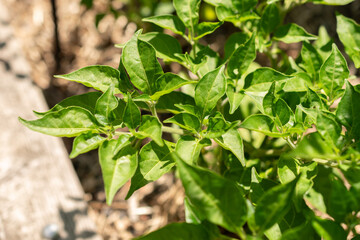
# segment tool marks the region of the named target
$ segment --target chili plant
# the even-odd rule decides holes
[[[35,131],[58,137],[75,137],[71,158],[98,148],[100,164],[104,180],[107,203],[111,204],[115,194],[131,178],[131,186],[126,198],[130,197],[135,191],[174,169],[183,184],[186,196],[184,200],[186,222],[172,224],[138,239],[335,239],[360,238],[356,228],[360,221],[360,85],[353,85],[346,59],[322,26],[318,36],[308,33],[304,28],[294,23],[284,24],[284,18],[291,7],[306,1],[203,0],[214,7],[219,22],[199,22],[199,11],[201,0],[173,0],[176,15],[153,16],[142,20],[172,31],[173,35],[157,32],[142,33],[139,29],[126,44],[116,45],[123,49],[118,69],[107,66],[91,66],[57,77],[81,83],[98,91],[67,98],[46,112],[34,112],[39,119],[28,121],[20,118],[21,123]],[[354,68],[360,68],[360,24],[337,13],[337,33]],[[227,38],[222,56],[198,40],[218,29],[225,22],[230,22],[240,30]],[[279,48],[279,43],[303,43],[299,56],[295,60]],[[167,63],[182,64],[184,71],[180,74],[164,72],[158,58]],[[351,0],[312,0],[317,4],[348,4]],[[175,33],[189,42],[189,51],[183,52]],[[270,61],[269,66],[261,66],[255,59],[260,52]],[[144,139],[152,139],[144,144]]]

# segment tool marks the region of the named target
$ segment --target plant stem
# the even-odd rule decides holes
[[[183,135],[184,135],[184,131],[181,129],[171,128],[173,127],[162,126],[162,131],[165,132],[174,134]]]
[[[289,137],[286,137],[285,139],[286,141],[292,149],[295,149],[296,147],[296,145],[291,141]]]

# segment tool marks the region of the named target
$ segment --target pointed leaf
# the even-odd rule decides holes
[[[149,94],[154,93],[153,86],[155,82],[163,73],[161,66],[157,60],[156,56],[156,52],[154,48],[148,43],[137,38],[141,32],[138,31],[133,37],[126,45],[123,50],[122,57],[123,63],[126,70],[130,78],[133,85],[144,93]]]
[[[293,195],[297,181],[297,178],[295,180],[286,184],[282,184],[274,187],[267,191],[261,198],[258,202],[255,211],[255,221],[257,225],[261,229],[258,229],[262,232],[270,228],[280,220],[287,213],[290,208],[291,204],[291,199]]]
[[[242,100],[245,96],[245,94],[237,92],[235,86],[231,83],[228,82],[226,92],[226,94],[228,98],[230,106],[229,113],[232,114],[238,109],[240,105]]]
[[[345,59],[335,44],[333,44],[332,51],[330,55],[326,60],[321,67],[320,72],[320,81],[325,92],[330,98],[332,100],[333,98],[338,96],[339,92],[344,84],[346,79],[349,77],[349,70]]]
[[[310,34],[303,29],[303,28],[298,25],[294,23],[291,23],[280,27],[276,30],[274,35],[274,39],[280,41],[287,43],[292,43],[299,42],[307,40],[315,40],[318,38],[314,35]]]
[[[190,164],[196,165],[201,151],[203,147],[209,146],[211,145],[211,141],[210,140],[205,138],[201,140],[192,136],[182,136],[178,141],[176,144],[175,151],[180,158]]]
[[[301,66],[307,71],[305,72],[312,74],[315,80],[318,78],[317,75],[322,65],[323,61],[321,56],[317,51],[310,43],[304,42],[301,51],[301,56],[303,63]]]
[[[37,117],[42,117],[47,114],[51,112],[56,112],[68,107],[73,106],[75,106],[83,108],[94,114],[95,112],[95,107],[97,99],[101,96],[101,92],[90,92],[84,94],[72,96],[63,100],[57,104],[49,110],[45,112],[38,112],[34,111]]]
[[[108,125],[113,121],[115,120],[115,116],[113,111],[118,105],[118,99],[114,94],[114,87],[110,86],[106,92],[101,96],[99,98],[96,103],[95,110],[95,116],[99,123],[103,125]]]
[[[165,29],[168,29],[172,31],[177,34],[184,35],[185,33],[185,26],[181,20],[180,19],[180,18],[174,15],[158,15],[160,16],[156,16],[148,17],[141,20],[145,22],[150,22],[159,26]]]
[[[84,133],[84,134],[77,136],[74,140],[71,155],[70,153],[70,158],[74,158],[81,154],[85,153],[98,148],[106,139],[107,138],[102,137],[98,134],[94,133]]]
[[[170,61],[181,62],[179,58],[175,55],[177,54],[181,54],[182,50],[179,41],[175,38],[169,35],[163,33],[155,32],[151,32],[139,36],[139,39],[148,43],[156,50],[156,54],[158,58],[164,59],[164,61]]]
[[[238,125],[238,122],[235,122],[231,123],[225,120],[223,116],[220,112],[216,112],[215,114],[210,116],[209,119],[206,136],[209,138],[215,138],[220,137],[231,128],[236,127],[234,126]]]
[[[323,239],[328,240],[347,240],[346,235],[347,235],[343,228],[338,224],[330,220],[327,220],[317,217],[312,221],[312,225],[315,230]]]
[[[280,13],[278,8],[276,4],[274,3],[272,4],[270,4],[265,7],[263,14],[261,18],[260,23],[261,28],[264,33],[268,34],[272,33],[281,22]]]
[[[240,126],[242,128],[259,132],[272,137],[281,137],[289,135],[286,133],[281,133],[274,129],[274,120],[269,117],[270,116],[259,114],[254,114],[245,119]]]
[[[225,52],[225,59],[227,59],[232,55],[235,50],[236,49],[247,42],[248,38],[247,34],[241,32],[237,32],[230,35],[225,44],[224,50]]]
[[[136,150],[129,146],[126,147],[120,150],[121,151],[114,156],[114,151],[117,144],[117,140],[113,139],[112,140],[106,141],[100,146],[99,153],[99,159],[105,187],[106,199],[107,204],[111,205],[113,199],[116,193],[134,174],[137,167],[137,155]]]
[[[157,145],[153,140],[142,148],[139,154],[139,163],[134,176],[132,177],[131,184],[129,191],[125,199],[127,199],[138,189],[150,182],[159,179],[163,175],[171,170],[171,169],[175,164],[176,159],[176,155],[174,155],[173,151],[169,142],[167,142],[162,146]]]
[[[207,170],[191,166],[184,162],[179,160],[177,164],[181,180],[185,189],[186,195],[190,201],[206,219],[213,223],[221,226],[232,232],[238,233],[242,232],[242,227],[246,220],[247,207],[241,191],[235,183],[211,172]],[[236,206],[236,211],[234,211],[234,206]]]
[[[340,124],[338,123],[334,114],[326,112],[319,112],[317,116],[317,119],[316,124],[317,122],[316,128],[320,134],[325,140],[329,145],[329,146],[336,147],[340,137],[342,129],[341,128]]]
[[[120,57],[120,61],[119,64],[118,69],[120,73],[120,79],[119,88],[122,93],[131,92],[135,89],[134,88],[132,84],[124,66],[122,57]]]
[[[224,134],[220,137],[215,139],[216,142],[222,147],[227,150],[231,151],[238,159],[242,165],[242,166],[246,166],[245,165],[244,148],[242,139],[237,129],[230,129]]]
[[[104,92],[108,89],[109,86],[114,85],[115,89],[115,93],[120,93],[119,86],[120,74],[118,70],[108,66],[89,66],[80,69],[68,74],[60,75],[55,75],[55,77],[77,82],[82,84],[88,87],[91,87],[97,90]]]
[[[341,14],[337,14],[337,32],[341,41],[345,47],[346,52],[354,62],[356,68],[360,68],[360,25],[358,24],[352,19],[345,17]]]
[[[191,131],[195,133],[199,131],[200,129],[200,120],[195,116],[191,114],[187,113],[180,113],[170,118],[165,120],[164,123],[173,123],[183,128]]]
[[[143,139],[144,138],[149,137],[155,141],[159,146],[163,146],[162,133],[162,125],[157,118],[154,117],[149,115],[143,115],[142,117],[142,121],[137,133],[136,132],[136,137]]]
[[[339,120],[341,124],[345,126],[349,132],[349,135],[356,140],[356,141],[360,139],[360,92],[347,81],[346,82],[346,88],[345,93],[342,98],[337,108],[336,115]]]
[[[95,118],[91,113],[84,109],[79,107],[69,107],[61,110],[57,112],[53,112],[49,113],[42,118],[37,120],[28,121],[21,118],[18,120],[24,125],[30,129],[44,134],[60,137],[72,137],[77,136],[85,132],[97,132],[98,124]]]
[[[207,35],[212,33],[224,23],[222,22],[202,22],[199,24],[195,25],[195,27],[197,35],[198,36],[193,39],[197,40]]]
[[[199,12],[200,4],[201,0],[174,0],[173,3],[175,9],[178,16],[182,21],[185,25],[185,26],[191,30],[194,30],[196,25],[198,24],[199,18]]]
[[[234,79],[239,79],[249,67],[251,63],[255,60],[256,56],[255,35],[254,33],[251,38],[243,45],[242,45],[236,49],[230,58],[228,63],[227,72],[230,77]]]
[[[157,100],[163,95],[168,94],[173,91],[180,88],[180,87],[188,84],[192,84],[197,83],[196,81],[192,81],[186,80],[175,74],[171,73],[166,73],[160,77],[156,80],[156,83],[154,89],[157,92],[150,96],[152,100]]]
[[[141,119],[141,114],[140,110],[137,106],[132,99],[130,95],[128,95],[128,101],[124,111],[123,117],[123,121],[126,126],[131,129],[135,129],[136,127],[140,125]]]
[[[226,86],[226,80],[224,74],[223,75],[224,66],[221,66],[205,75],[197,84],[195,90],[195,100],[196,104],[201,110],[201,120],[215,107],[219,99],[225,94]]]

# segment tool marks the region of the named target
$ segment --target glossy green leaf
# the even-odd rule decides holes
[[[197,224],[183,223],[172,223],[162,228],[147,235],[137,238],[135,239],[140,240],[170,240],[168,239],[175,240],[193,239],[202,240],[207,240],[211,239],[208,233],[205,228],[201,225]]]
[[[197,72],[200,78],[201,78],[209,72],[214,70],[218,67],[221,62],[221,60],[218,53],[214,51],[208,46],[203,46],[199,44],[198,45],[198,46],[201,50],[197,52],[197,59],[201,59],[199,61],[201,62],[199,67],[198,68]]]
[[[194,132],[195,133],[199,131],[200,129],[200,120],[195,116],[191,114],[187,113],[181,113],[163,121],[166,123],[172,123],[177,125],[183,128]]]
[[[246,215],[247,209],[246,204],[241,191],[235,183],[207,170],[191,166],[184,162],[179,160],[177,164],[181,180],[185,189],[186,195],[190,201],[206,219],[213,223],[221,226],[230,231],[237,233],[241,233],[243,224],[245,223],[247,217]],[[234,206],[236,206],[236,211],[234,211]]]
[[[346,5],[354,1],[355,0],[309,0],[311,1],[318,4],[333,5]]]
[[[199,16],[200,0],[173,0],[174,7],[178,16],[182,21],[185,25],[185,26],[191,30],[195,30],[195,26],[197,25],[199,20]]]
[[[249,67],[251,63],[255,60],[256,56],[255,35],[254,33],[251,38],[243,45],[239,46],[233,53],[229,60],[227,68],[227,72],[230,77],[234,79],[239,79],[246,71]]]
[[[201,224],[201,221],[204,220],[202,216],[199,216],[199,214],[197,214],[197,212],[195,208],[185,196],[184,201],[185,219],[187,223],[190,223]]]
[[[131,185],[128,193],[125,199],[128,199],[133,193],[135,191],[150,182],[159,179],[163,175],[171,170],[171,169],[175,164],[177,157],[173,152],[173,150],[169,142],[165,142],[162,146],[157,145],[153,140],[142,148],[139,154],[139,163],[135,173],[131,181]]]
[[[349,77],[349,70],[345,59],[335,44],[332,45],[332,51],[330,55],[326,60],[321,67],[320,72],[320,81],[325,92],[330,98],[332,100],[333,98],[338,96],[339,92],[344,84],[346,79]]]
[[[350,136],[356,140],[359,140],[360,136],[360,103],[360,92],[355,88],[346,80],[346,88],[345,93],[342,98],[340,102],[336,111],[336,115],[342,125],[346,127]]]
[[[124,66],[123,61],[121,56],[120,59],[118,69],[120,73],[120,81],[119,86],[120,92],[121,90],[123,94],[127,92],[132,92],[134,89],[133,85],[132,85],[129,77]]]
[[[276,82],[273,82],[269,90],[264,97],[262,104],[263,105],[264,113],[267,115],[274,116],[273,110],[273,106],[276,98],[275,97],[275,86]]]
[[[197,162],[201,151],[203,147],[209,146],[211,145],[211,141],[207,138],[201,139],[196,138],[192,136],[182,136],[177,142],[176,144],[175,151],[180,158],[190,164],[196,165]]]
[[[95,112],[95,108],[96,102],[101,95],[103,95],[99,92],[90,92],[84,94],[72,96],[63,100],[57,104],[49,110],[45,112],[38,112],[34,111],[37,117],[42,117],[47,114],[51,112],[56,112],[68,107],[73,106],[75,106],[83,108],[89,111],[94,114]]]
[[[360,25],[356,23],[353,19],[347,18],[340,14],[337,14],[337,32],[341,41],[345,47],[346,52],[354,62],[356,68],[360,68]]]
[[[326,112],[320,112],[322,113],[318,113],[316,123],[317,123],[316,127],[319,133],[325,140],[329,145],[334,147],[337,146],[341,133],[342,129],[339,123],[338,123],[334,114]]]
[[[296,160],[292,158],[286,157],[284,155],[280,157],[277,168],[279,178],[280,182],[284,184],[293,181],[299,174],[299,165]]]
[[[174,91],[170,93],[162,96],[158,99],[156,106],[156,110],[165,110],[175,112],[175,113],[179,113],[180,109],[174,105],[178,104],[187,105],[187,104],[191,105],[195,105],[195,103],[194,98],[182,92]]]
[[[245,165],[244,148],[242,139],[237,129],[230,129],[224,134],[220,137],[216,138],[215,141],[222,147],[227,150],[231,151],[237,158],[244,167]]]
[[[174,15],[158,15],[160,16],[155,16],[144,18],[141,20],[145,22],[150,22],[159,26],[165,29],[168,29],[172,31],[177,34],[184,35],[185,33],[185,26],[181,20],[180,19],[180,18]]]
[[[274,3],[272,4],[270,4],[265,7],[263,14],[260,21],[260,25],[261,29],[264,33],[268,34],[272,33],[281,22],[281,19],[279,10],[276,4]]]
[[[160,77],[156,80],[155,86],[154,88],[156,92],[152,95],[150,96],[152,100],[157,100],[163,95],[168,94],[181,87],[188,84],[192,84],[197,83],[196,81],[192,81],[186,80],[175,74],[171,73],[166,73]]]
[[[49,113],[42,118],[37,120],[28,121],[21,118],[18,119],[23,125],[34,131],[49,135],[60,137],[74,137],[86,132],[97,132],[98,124],[94,116],[88,111],[82,108],[78,107],[68,107],[58,111]]]
[[[141,32],[139,30],[125,46],[123,50],[122,57],[123,63],[126,70],[130,78],[133,85],[144,93],[152,95],[154,93],[153,86],[155,82],[163,73],[161,66],[157,60],[156,56],[156,52],[154,48],[148,43],[137,38]]]
[[[278,99],[275,104],[274,107],[273,112],[275,115],[275,116],[279,118],[281,124],[284,125],[290,121],[290,118],[292,114],[292,112],[290,108],[286,102],[282,99]]]
[[[244,89],[246,89],[246,91],[252,92],[252,91],[256,92],[263,91],[268,91],[272,83],[272,82],[285,80],[293,78],[292,76],[286,75],[271,68],[264,67],[258,69],[246,76],[244,85]]]
[[[245,94],[237,92],[236,93],[236,89],[232,82],[228,83],[230,82],[228,81],[226,92],[226,94],[228,98],[230,106],[229,111],[230,114],[233,114],[239,107],[243,98],[245,97]]]
[[[80,69],[68,74],[60,75],[55,75],[55,77],[77,82],[82,84],[88,87],[91,87],[97,90],[104,92],[110,87],[108,86],[114,85],[115,89],[115,93],[120,93],[119,87],[120,73],[118,70],[108,66],[89,66]]]
[[[273,119],[266,115],[258,114],[254,114],[245,119],[241,124],[240,127],[243,128],[250,130],[256,131],[272,137],[278,137],[287,136],[287,134],[278,132],[275,128]]]
[[[105,186],[106,200],[107,204],[111,205],[113,199],[116,193],[134,174],[137,167],[138,161],[137,152],[130,145],[122,149],[115,155],[114,151],[117,144],[117,140],[113,139],[112,140],[106,141],[100,146],[99,153],[99,159]]]
[[[115,155],[122,149],[128,145],[130,145],[132,141],[133,139],[134,141],[134,137],[129,134],[122,134],[118,137],[116,145],[114,149],[114,155]]]
[[[136,137],[140,138],[144,138],[149,137],[155,141],[159,146],[163,146],[162,133],[162,125],[157,118],[149,115],[143,115],[141,124],[136,134]]]
[[[309,40],[315,40],[318,38],[314,35],[310,34],[304,29],[298,25],[294,23],[291,23],[280,27],[275,31],[274,35],[274,39],[280,41],[287,43],[292,43],[304,41]]]
[[[100,136],[99,134],[95,133],[85,133],[80,135],[75,138],[73,144],[72,151],[70,154],[70,158],[74,158],[81,154],[85,153],[98,148],[106,139],[106,138]]]
[[[134,129],[138,126],[140,125],[141,119],[141,114],[140,110],[137,106],[132,99],[130,95],[128,95],[128,101],[125,108],[123,115],[123,121],[126,126],[130,129]]]
[[[225,59],[226,59],[232,55],[235,50],[236,49],[247,42],[248,38],[248,35],[244,33],[240,32],[236,32],[231,35],[230,36],[227,40],[225,44],[224,50],[225,52]]]
[[[312,224],[312,225],[314,229],[318,234],[320,236],[325,240],[347,240],[346,235],[347,235],[342,227],[338,224],[330,220],[327,220],[317,217],[313,219]]]
[[[171,61],[180,62],[179,58],[174,55],[178,54],[182,54],[182,50],[179,41],[175,38],[167,34],[156,32],[151,32],[139,36],[139,39],[148,43],[156,50],[156,55],[160,58],[165,60],[163,61]]]
[[[220,137],[231,128],[236,127],[234,126],[238,125],[238,122],[235,122],[231,123],[225,120],[223,115],[219,112],[214,113],[216,114],[210,116],[209,119],[206,136],[209,138],[215,138]]]
[[[225,94],[226,86],[226,80],[223,72],[224,70],[224,66],[221,66],[205,75],[197,84],[195,90],[195,100],[196,104],[201,110],[201,120],[215,107],[219,99]]]
[[[197,35],[195,38],[195,40],[197,40],[207,35],[212,33],[224,23],[221,22],[202,22],[199,24],[195,25],[195,30],[197,34]]]
[[[113,121],[115,120],[115,115],[113,111],[118,105],[118,99],[114,94],[114,87],[110,86],[107,91],[104,92],[99,98],[96,103],[95,110],[95,116],[99,123],[103,125],[108,125]]]
[[[313,240],[317,239],[314,236],[314,231],[312,228],[311,224],[307,223],[304,224],[293,228],[288,229],[284,234],[282,234],[281,240],[302,240],[304,239]]]
[[[309,73],[312,74],[315,80],[318,79],[317,74],[318,74],[323,62],[321,56],[318,52],[310,43],[304,42],[301,51],[301,56],[303,63],[301,66]]]
[[[290,208],[291,204],[291,200],[294,192],[297,181],[297,179],[293,180],[293,181],[286,184],[282,184],[274,187],[267,191],[265,193],[260,199],[257,204],[255,211],[255,222],[259,228],[260,232],[262,232],[270,228],[280,220],[287,213]]]

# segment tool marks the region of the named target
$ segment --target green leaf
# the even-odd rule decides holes
[[[320,219],[322,218],[316,217],[312,220],[312,225],[315,231],[325,240],[347,240],[346,235],[347,235],[342,227],[338,224],[330,220]]]
[[[180,19],[180,18],[174,15],[162,15],[158,16],[155,16],[144,18],[141,20],[145,22],[150,22],[161,27],[165,29],[168,29],[179,35],[184,35],[185,33],[185,26],[181,20]]]
[[[299,174],[299,166],[296,160],[292,158],[284,157],[286,156],[282,155],[279,160],[277,168],[279,178],[280,182],[284,184],[293,181]]]
[[[220,137],[231,128],[239,124],[236,122],[231,123],[225,120],[223,115],[219,112],[214,113],[216,114],[210,116],[209,119],[206,136],[209,138],[215,138]]]
[[[135,89],[134,88],[127,73],[123,63],[122,57],[120,57],[120,59],[118,69],[120,73],[120,78],[119,89],[123,92],[121,93],[131,92]]]
[[[325,159],[336,159],[336,156],[332,148],[326,143],[318,132],[314,132],[307,135],[298,143],[296,148],[290,155],[290,156],[297,157],[304,159],[310,160],[314,158]]]
[[[186,80],[175,74],[171,73],[165,73],[157,79],[155,85],[154,90],[156,91],[154,94],[150,96],[152,100],[157,100],[163,95],[168,94],[179,88],[184,85],[197,83],[196,81],[192,81]]]
[[[270,116],[259,114],[254,114],[245,119],[241,124],[240,127],[243,128],[250,130],[256,131],[272,137],[281,137],[289,135],[286,133],[281,133],[277,131],[274,125],[274,120],[269,117]]]
[[[339,144],[338,143],[341,133],[342,129],[339,123],[338,123],[334,114],[326,112],[319,112],[317,116],[316,127],[318,131],[320,134],[330,146],[335,147]]]
[[[224,50],[225,52],[225,59],[227,59],[232,55],[235,50],[236,49],[247,42],[248,38],[248,35],[242,32],[237,32],[230,35],[225,44]]]
[[[271,68],[263,67],[264,68],[259,68],[253,72],[246,76],[244,86],[245,91],[254,92],[268,91],[273,81],[280,81],[287,80],[291,78],[293,78],[293,76],[286,75]]]
[[[181,180],[185,189],[186,195],[192,204],[194,205],[201,215],[205,216],[207,220],[215,224],[219,225],[232,232],[238,233],[242,233],[242,227],[246,220],[247,207],[241,191],[235,183],[211,172],[207,170],[191,166],[184,162],[179,160],[177,164]],[[234,211],[234,206],[236,206],[236,211]]]
[[[139,163],[135,173],[131,181],[131,185],[128,193],[125,199],[127,199],[138,189],[150,182],[159,179],[163,175],[171,170],[174,165],[177,158],[173,151],[169,142],[165,142],[162,146],[157,145],[153,140],[142,148],[139,154]]]
[[[283,126],[289,122],[290,120],[291,115],[293,114],[290,108],[286,102],[282,99],[278,99],[275,104],[274,107],[273,111],[276,117],[278,117],[280,121]]]
[[[183,128],[191,131],[195,133],[199,131],[200,131],[200,120],[194,115],[187,113],[180,113],[170,118],[165,120],[164,123],[172,123],[177,125]]]
[[[144,138],[149,137],[155,141],[159,146],[163,146],[162,133],[162,125],[157,118],[149,115],[143,115],[141,124],[138,130],[138,132],[136,132],[136,137],[143,139]]]
[[[312,74],[314,79],[318,79],[317,75],[323,63],[321,55],[320,55],[317,51],[310,43],[304,42],[301,51],[301,57],[303,62],[300,66],[304,68],[308,73]]]
[[[200,139],[196,138],[192,136],[182,136],[178,141],[176,144],[175,151],[180,158],[190,164],[196,165],[201,151],[203,147],[210,146],[211,146],[211,142],[208,138]]]
[[[95,133],[85,133],[80,135],[75,138],[73,144],[72,151],[70,154],[70,158],[74,158],[78,156],[79,155],[98,148],[106,139],[106,138],[100,136],[99,134]]]
[[[304,239],[313,240],[317,238],[314,238],[314,231],[309,223],[306,223],[299,226],[292,228],[291,228],[284,232],[283,236],[282,234],[281,240],[302,240]]]
[[[18,120],[24,125],[30,129],[44,134],[60,137],[74,137],[86,132],[97,132],[98,124],[94,116],[88,111],[82,108],[78,107],[68,107],[58,111],[49,113],[42,118],[37,120],[28,121],[21,118]]]
[[[336,115],[342,125],[343,125],[347,128],[349,135],[357,141],[360,139],[360,103],[360,92],[355,89],[347,80],[346,83],[346,88],[345,93],[342,98],[340,102],[336,111]]]
[[[317,4],[332,5],[346,5],[354,1],[355,0],[309,0]]]
[[[268,34],[272,33],[281,22],[281,19],[279,10],[276,4],[274,3],[275,4],[270,4],[265,7],[263,14],[260,21],[260,26],[263,32],[267,34]]]
[[[204,46],[199,44],[197,45],[201,50],[197,52],[197,56],[196,60],[200,61],[200,63],[197,72],[200,77],[201,78],[209,72],[215,70],[219,65],[222,61],[220,58],[218,53],[212,50],[209,46]]]
[[[185,26],[191,30],[194,30],[196,25],[198,24],[199,18],[199,11],[201,0],[175,0],[173,1],[174,7],[178,16],[182,21],[185,25]]]
[[[141,32],[141,30],[135,34],[132,38],[125,46],[123,50],[122,57],[123,63],[126,70],[130,78],[133,85],[144,93],[148,94],[150,95],[154,93],[153,86],[158,78],[163,74],[161,66],[157,60],[156,56],[156,52],[154,48],[148,43],[137,38]]]
[[[325,92],[330,98],[332,100],[333,98],[338,96],[339,92],[344,84],[346,79],[349,77],[349,72],[347,64],[345,59],[341,53],[338,49],[335,44],[332,45],[332,51],[330,55],[326,60],[321,67],[320,72],[320,81]]]
[[[104,92],[110,87],[108,86],[114,85],[115,89],[115,93],[120,93],[119,87],[120,73],[118,70],[108,66],[89,66],[82,68],[71,73],[62,75],[56,75],[53,77],[65,79],[70,81],[74,81],[82,84],[88,87],[91,87],[97,90]]]
[[[157,102],[156,107],[157,110],[165,110],[177,113],[181,112],[179,108],[175,106],[176,104],[189,105],[195,105],[195,103],[194,99],[190,96],[182,92],[174,91],[170,93],[162,96],[161,96]]]
[[[183,223],[173,223],[164,227],[145,236],[140,237],[135,239],[140,240],[170,240],[168,239],[175,240],[193,239],[202,240],[207,240],[211,239],[208,233],[205,228],[201,225],[197,224]]]
[[[336,19],[337,17],[337,32],[341,41],[345,47],[346,52],[354,62],[356,68],[360,68],[360,25],[356,23],[353,19],[347,18],[340,14],[337,14]]]
[[[197,40],[207,35],[212,33],[224,23],[222,22],[202,22],[199,24],[195,25],[195,30],[197,34],[197,36],[193,39]]]
[[[254,33],[251,38],[243,45],[242,45],[235,50],[229,60],[228,66],[227,68],[227,72],[230,77],[234,79],[239,79],[246,71],[249,67],[251,63],[255,60],[256,56],[255,35]]]
[[[122,149],[114,156],[114,151],[117,144],[117,140],[113,139],[112,140],[106,141],[100,146],[99,153],[99,158],[102,174],[104,181],[106,197],[106,201],[108,205],[111,205],[113,199],[116,193],[134,174],[137,167],[138,158],[136,150],[129,146]]]
[[[254,214],[256,224],[259,228],[260,232],[262,232],[270,228],[275,224],[281,219],[282,219],[289,210],[291,205],[291,201],[295,188],[298,179],[293,180],[293,181],[286,184],[282,184],[274,187],[267,191],[265,193],[259,200],[256,207],[255,212],[255,216]]]
[[[104,94],[100,96],[96,103],[95,110],[95,116],[99,123],[103,125],[108,125],[115,120],[114,109],[116,109],[118,105],[118,99],[114,94],[114,87],[110,86],[106,92],[104,92]]]
[[[163,33],[155,32],[151,32],[139,36],[139,39],[148,43],[156,50],[156,54],[158,58],[164,59],[164,61],[169,61],[180,62],[179,58],[175,56],[177,55],[175,54],[181,54],[182,50],[179,41],[175,38],[169,35]]]
[[[228,98],[230,106],[229,111],[230,114],[232,114],[237,110],[240,105],[242,100],[245,96],[246,95],[242,93],[236,92],[236,89],[233,83],[229,81],[228,81],[227,85],[226,94]]]
[[[224,134],[220,137],[216,138],[215,141],[222,147],[227,150],[231,151],[238,159],[242,165],[243,166],[245,166],[244,148],[242,139],[238,131],[238,130],[233,128],[229,130]]]
[[[219,99],[225,94],[226,86],[226,80],[223,72],[224,70],[224,66],[221,66],[216,69],[208,73],[201,79],[196,86],[195,91],[195,100],[196,104],[201,110],[201,120],[215,107]]]
[[[128,101],[125,108],[123,115],[123,121],[126,126],[130,129],[134,129],[138,126],[140,125],[141,119],[141,114],[140,110],[137,106],[132,99],[130,95],[128,95]]]
[[[273,82],[269,90],[265,96],[264,97],[262,105],[263,104],[264,113],[267,115],[273,116],[273,106],[276,98],[275,97],[275,90],[276,82]]]
[[[45,112],[38,112],[34,111],[36,115],[36,116],[41,117],[51,112],[56,112],[68,107],[73,106],[75,106],[83,108],[94,114],[95,112],[95,108],[96,102],[98,99],[102,94],[99,92],[90,92],[84,94],[72,96],[63,100],[57,104],[52,108],[49,110]]]
[[[292,43],[304,41],[309,40],[315,40],[318,38],[314,35],[310,34],[304,29],[298,25],[294,23],[291,23],[280,27],[276,30],[274,35],[274,39],[280,41],[287,43]]]

